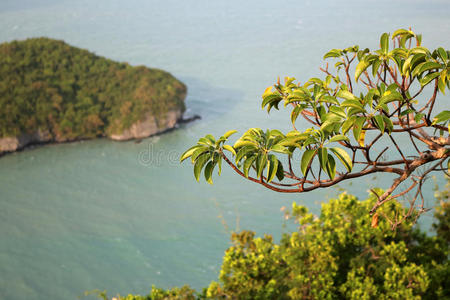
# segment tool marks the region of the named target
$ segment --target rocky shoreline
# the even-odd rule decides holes
[[[100,136],[98,137],[105,137],[109,139],[117,141],[140,140],[152,136],[165,133],[174,129],[179,125],[201,119],[200,115],[196,115],[187,118],[183,118],[183,114],[181,110],[171,110],[164,116],[157,119],[153,115],[149,114],[144,120],[134,123],[130,128],[125,130],[120,134],[115,134]],[[89,138],[61,139],[55,138],[47,131],[36,130],[36,132],[29,134],[24,134],[14,137],[8,137],[0,138],[0,157],[6,154],[23,150],[31,146],[64,143],[91,139],[93,138]]]

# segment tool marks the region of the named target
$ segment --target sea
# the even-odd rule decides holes
[[[245,180],[225,166],[221,176],[214,174],[212,186],[203,181],[195,182],[191,162],[179,163],[179,155],[208,132],[217,137],[233,128],[241,134],[250,127],[290,130],[289,111],[284,109],[267,114],[261,107],[261,96],[265,88],[289,75],[304,83],[308,78],[323,76],[319,68],[324,66],[323,55],[332,48],[343,48],[357,44],[361,47],[378,48],[381,33],[409,27],[423,35],[423,46],[450,48],[450,2],[446,0],[370,0],[366,1],[300,0],[165,0],[0,0],[0,42],[43,36],[58,39],[114,60],[166,70],[185,83],[188,88],[186,116],[200,115],[203,119],[179,126],[176,130],[140,141],[116,142],[106,139],[35,147],[0,157],[0,299],[93,299],[84,293],[106,291],[109,295],[148,294],[152,285],[165,288],[187,284],[199,290],[217,279],[225,249],[230,246],[230,233],[242,230],[252,230],[259,236],[270,233],[277,242],[284,233],[294,230],[296,225],[284,219],[283,206],[288,210],[294,201],[319,214],[321,204],[338,195],[344,189],[364,200],[372,187],[387,187],[393,177],[376,175],[347,182],[336,187],[299,194],[279,194]],[[434,206],[433,187],[444,183],[443,176],[438,173],[435,179],[430,178],[426,190],[426,206]],[[421,220],[423,228],[430,228],[433,216],[431,211]],[[437,106],[448,109],[448,92]],[[308,126],[300,121],[298,127]]]

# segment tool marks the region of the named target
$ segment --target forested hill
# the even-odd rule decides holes
[[[47,38],[34,38],[23,41],[16,41],[0,44],[0,138],[14,137],[33,134],[38,131],[47,135],[47,140],[62,141],[116,134],[120,134],[136,123],[153,116],[158,127],[163,131],[165,113],[176,111],[177,118],[185,111],[184,100],[186,93],[186,86],[166,72],[141,66],[133,67],[126,63],[119,63],[96,55],[85,50],[70,46],[64,42]],[[163,122],[157,121],[163,118]]]

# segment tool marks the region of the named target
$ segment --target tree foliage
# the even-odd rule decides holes
[[[436,218],[436,235],[431,236],[422,231],[409,219],[399,225],[396,231],[391,231],[391,226],[387,220],[381,219],[376,227],[367,211],[379,200],[373,192],[368,199],[362,201],[346,193],[322,205],[321,215],[317,216],[309,212],[307,208],[293,203],[291,212],[285,212],[287,217],[298,225],[298,231],[284,234],[279,244],[275,243],[271,236],[256,237],[254,232],[246,231],[232,234],[232,246],[226,250],[218,281],[214,281],[199,294],[187,286],[165,290],[154,287],[148,296],[129,295],[118,299],[135,300],[190,299],[398,299],[450,299],[450,278],[448,226],[449,222],[448,207],[450,192],[448,188],[438,193],[439,207],[435,214]],[[394,201],[380,207],[380,211],[393,219],[395,212],[410,210]]]
[[[198,181],[203,168],[206,180],[211,184],[213,171],[217,165],[220,175],[222,159],[240,175],[277,192],[299,193],[332,186],[342,181],[377,173],[388,173],[397,176],[390,186],[381,194],[377,195],[378,199],[369,210],[376,219],[376,212],[381,205],[415,190],[411,202],[411,210],[391,221],[393,229],[410,216],[416,207],[420,213],[425,211],[422,186],[428,174],[434,171],[446,171],[448,167],[445,163],[450,155],[448,129],[450,114],[449,110],[435,111],[437,96],[450,88],[450,51],[440,47],[431,51],[421,45],[422,36],[409,30],[399,29],[391,35],[384,33],[380,39],[380,48],[374,51],[356,46],[340,49],[332,49],[324,55],[324,59],[335,59],[334,70],[330,72],[328,63],[321,69],[325,74],[324,78],[311,78],[302,84],[289,77],[266,89],[262,96],[262,108],[269,112],[274,108],[279,110],[280,104],[291,109],[291,121],[293,130],[287,133],[276,130],[252,128],[247,131],[233,144],[226,144],[230,135],[236,131],[230,131],[217,140],[211,135],[206,135],[180,157],[182,161],[190,157],[193,164],[195,177]],[[310,128],[304,129],[295,127],[299,115],[310,124]],[[402,192],[394,193],[402,183]],[[431,96],[426,99],[427,91]]]
[[[112,133],[119,133],[126,129],[149,113],[157,116],[172,109],[184,109],[184,98],[187,87],[166,72],[141,66],[133,67],[125,63],[118,63],[81,49],[70,46],[63,42],[45,38],[34,38],[23,41],[14,41],[0,45],[0,137],[16,136],[23,133],[32,133],[38,130],[47,131],[57,140],[68,140],[94,137]]]

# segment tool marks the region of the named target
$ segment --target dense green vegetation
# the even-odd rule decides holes
[[[141,66],[134,67],[124,63],[118,63],[59,41],[46,38],[34,38],[23,41],[14,41],[0,45],[0,137],[16,136],[22,133],[31,133],[39,129],[49,132],[55,140],[68,140],[94,137],[112,133],[119,133],[135,122],[142,119],[147,112],[157,116],[171,109],[179,109],[184,111],[184,97],[186,93],[186,86],[166,72]]]
[[[294,203],[291,212],[287,213],[290,220],[298,223],[298,231],[284,234],[279,244],[274,243],[271,236],[257,237],[250,231],[232,234],[232,246],[226,250],[218,282],[213,282],[199,294],[187,286],[165,290],[154,287],[148,296],[129,295],[120,299],[135,300],[180,299],[359,299],[450,299],[449,229],[450,219],[450,184],[446,189],[436,194],[438,201],[436,213],[435,235],[427,234],[413,223],[415,215],[399,225],[395,231],[391,231],[391,225],[385,217],[374,222],[366,212],[378,199],[372,194],[365,201],[360,201],[355,197],[345,193],[323,205],[320,216],[313,215],[305,208]],[[390,219],[408,209],[396,202],[392,202],[380,208],[380,212]]]

